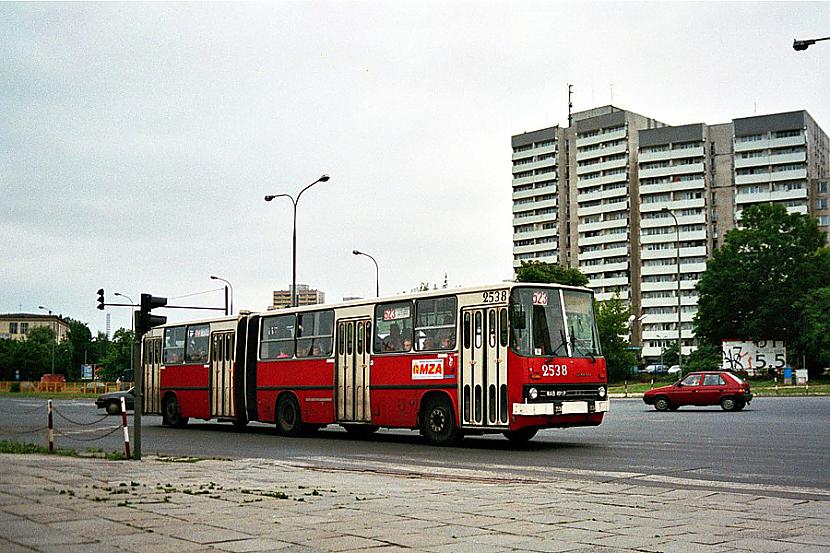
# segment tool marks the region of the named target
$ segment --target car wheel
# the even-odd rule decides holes
[[[169,396],[165,401],[164,405],[162,422],[166,425],[179,428],[186,426],[189,418],[181,416],[181,413],[179,403],[175,396]]]
[[[656,399],[654,405],[656,410],[661,411],[665,411],[669,410],[671,406],[671,402],[666,397],[662,396]]]
[[[296,437],[302,435],[302,423],[300,410],[297,401],[293,395],[286,394],[280,397],[277,402],[275,414],[277,431],[280,435],[291,437]]]
[[[106,405],[105,409],[108,415],[116,415],[121,413],[120,403],[113,400],[114,401],[109,401]]]
[[[725,397],[721,399],[720,404],[724,411],[732,411],[736,410],[737,403],[734,398],[730,397]]]
[[[534,438],[538,431],[538,428],[524,428],[519,430],[503,432],[503,434],[512,444],[517,445],[525,444]]]
[[[421,430],[429,443],[439,446],[446,446],[453,445],[460,441],[461,435],[456,424],[454,411],[450,402],[446,397],[441,396],[429,398],[424,411]]]
[[[355,438],[365,438],[375,433],[379,428],[378,426],[370,425],[344,424],[343,427],[347,432],[350,435]]]

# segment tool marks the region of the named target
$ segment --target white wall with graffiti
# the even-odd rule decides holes
[[[745,372],[749,375],[764,374],[771,370],[780,371],[787,365],[786,349],[783,341],[770,340],[757,342],[737,341],[722,341],[722,347],[723,361],[722,368],[726,370],[741,371]]]

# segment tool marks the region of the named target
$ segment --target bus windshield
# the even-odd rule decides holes
[[[511,346],[519,354],[529,356],[562,357],[594,357],[600,355],[593,314],[592,295],[588,292],[571,290],[561,291],[556,289],[538,288],[514,288],[511,297]]]

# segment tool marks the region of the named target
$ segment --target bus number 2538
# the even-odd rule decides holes
[[[568,369],[566,365],[558,364],[546,364],[542,366],[542,376],[549,376],[554,377],[563,376],[567,376],[568,372]]]

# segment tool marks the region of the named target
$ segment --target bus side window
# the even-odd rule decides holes
[[[411,351],[413,332],[412,301],[403,301],[376,305],[375,311],[374,353],[385,353]]]
[[[415,349],[424,351],[435,350],[449,350],[455,347],[456,335],[456,317],[457,301],[455,297],[416,300]]]
[[[464,321],[463,336],[464,348],[469,350],[471,341],[471,320],[470,313],[468,312],[464,314]]]

